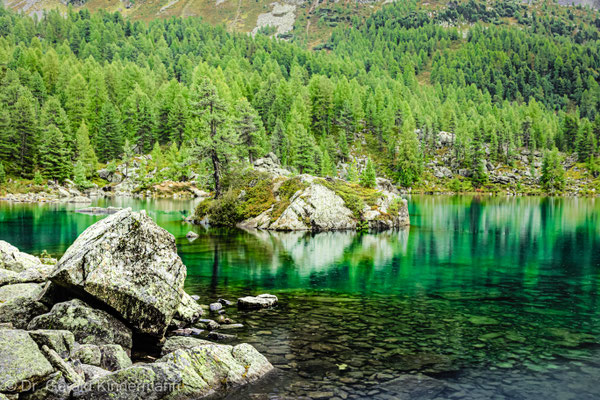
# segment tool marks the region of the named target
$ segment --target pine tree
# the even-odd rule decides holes
[[[122,129],[120,117],[118,111],[111,102],[108,102],[103,105],[98,130],[98,135],[96,147],[96,154],[98,154],[101,162],[105,162],[116,159],[120,156],[122,149]]]
[[[83,120],[79,128],[76,133],[77,155],[78,162],[82,163],[86,170],[86,176],[89,177],[96,171],[98,160],[96,155],[90,143],[89,132],[85,120]]]
[[[87,101],[88,97],[87,84],[85,80],[81,74],[76,74],[69,82],[68,86],[65,93],[66,97],[65,109],[73,127],[79,127],[82,121],[86,116],[88,106]]]
[[[261,120],[257,113],[252,107],[248,101],[244,97],[235,107],[236,118],[234,126],[244,147],[245,152],[247,152],[250,163],[265,154],[267,150],[267,138]]]
[[[565,183],[565,172],[561,162],[561,158],[557,148],[545,152],[542,163],[542,171],[540,181],[547,192],[553,192],[556,190],[563,190]]]
[[[75,165],[73,171],[73,180],[75,184],[81,189],[85,189],[90,187],[90,183],[87,179],[88,171],[86,167],[82,161],[78,160]]]
[[[128,97],[125,107],[124,124],[127,133],[132,134],[136,145],[137,152],[141,154],[146,154],[150,152],[155,141],[154,128],[154,122],[153,109],[150,98],[142,90],[139,86],[136,86],[133,93]]]
[[[0,162],[4,162],[5,169],[10,171],[12,170],[11,165],[14,160],[17,147],[17,138],[11,122],[10,114],[8,110],[0,107]]]
[[[52,179],[62,182],[70,176],[70,169],[71,165],[66,150],[64,138],[61,131],[54,125],[51,125],[44,130],[40,141],[39,162],[43,176],[48,179]]]
[[[314,173],[316,169],[315,158],[315,144],[314,137],[301,125],[297,125],[295,131],[294,154],[294,166],[298,169],[301,174],[306,173]]]
[[[480,187],[487,182],[487,176],[484,163],[485,161],[485,154],[482,143],[481,135],[482,135],[481,131],[483,130],[483,122],[481,122],[479,128],[475,130],[474,136],[471,145],[471,176],[472,182],[474,187]]]
[[[0,185],[5,183],[6,181],[6,174],[3,163],[0,160]]]
[[[168,115],[168,129],[170,133],[170,140],[175,143],[180,147],[184,140],[184,136],[188,121],[188,107],[185,98],[179,93],[174,99],[173,103]]]
[[[369,157],[365,168],[361,174],[360,179],[360,185],[366,188],[374,188],[376,185],[376,174],[374,164]]]
[[[285,128],[283,122],[278,118],[275,123],[275,127],[273,132],[271,136],[270,142],[272,151],[277,155],[283,165],[287,165],[289,160],[288,155],[290,146],[289,141],[287,137],[285,132]]]
[[[357,183],[359,179],[358,178],[358,172],[355,164],[353,160],[350,164],[348,169],[347,180],[352,183]]]
[[[36,140],[38,129],[38,122],[36,116],[34,105],[34,101],[29,91],[23,91],[14,108],[14,112],[11,117],[13,130],[17,139],[16,170],[22,177],[30,177],[33,171],[36,146]]]
[[[157,170],[158,171],[164,167],[164,162],[165,162],[161,147],[158,141],[156,141],[153,148],[151,153],[153,165]]]
[[[579,130],[577,139],[576,148],[578,156],[578,160],[581,162],[585,162],[594,154],[596,145],[592,125],[587,119],[583,119],[582,123]]]
[[[71,125],[66,113],[62,107],[58,98],[53,96],[47,100],[42,109],[40,120],[40,125],[42,129],[46,128],[52,125],[56,126],[63,135],[65,144],[65,151],[70,156],[75,153],[75,139],[72,134]]]
[[[215,198],[221,197],[222,192],[221,179],[223,171],[229,159],[233,157],[235,153],[235,146],[238,142],[238,138],[235,132],[230,126],[230,122],[228,118],[227,105],[218,95],[216,88],[208,78],[204,77],[196,80],[191,89],[191,114],[199,119],[201,137],[197,144],[197,153],[200,158],[209,157],[212,166],[215,189]]]
[[[407,112],[402,123],[402,127],[397,150],[397,154],[395,162],[395,167],[398,174],[398,179],[401,185],[408,187],[418,180],[423,170],[423,163],[419,140],[415,131],[415,122],[410,112]]]

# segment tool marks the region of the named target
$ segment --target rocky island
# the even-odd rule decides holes
[[[401,198],[398,191],[390,181],[378,177],[373,188],[364,187],[336,178],[321,178],[306,174],[291,176],[289,171],[282,169],[276,156],[271,153],[266,158],[255,160],[253,169],[242,172],[227,192],[219,198],[210,198],[203,201],[197,206],[192,222],[221,226],[235,226],[246,229],[259,229],[281,231],[312,231],[363,230],[367,229],[382,230],[409,226],[409,214],[406,200]]]
[[[222,326],[214,320],[202,319],[204,307],[184,291],[183,286],[187,271],[176,251],[175,238],[144,213],[125,209],[109,216],[86,229],[59,260],[42,259],[23,253],[8,243],[0,241],[0,374],[0,399],[22,398],[27,399],[175,399],[200,398],[257,380],[274,369],[268,360],[249,344],[225,345],[190,336],[212,331],[207,337],[218,339],[227,336],[216,331]],[[240,308],[249,302],[246,298]]]

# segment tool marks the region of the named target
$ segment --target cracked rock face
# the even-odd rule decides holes
[[[74,292],[90,296],[106,304],[135,329],[142,333],[157,337],[163,336],[180,303],[183,292],[183,285],[186,275],[186,268],[177,254],[175,240],[171,234],[157,225],[143,212],[133,212],[129,209],[125,209],[98,222],[84,231],[62,257],[51,277],[54,282]]]

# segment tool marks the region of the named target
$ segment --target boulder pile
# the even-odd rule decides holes
[[[190,336],[205,331],[211,331],[208,337],[222,339],[230,336],[215,331],[222,325],[210,319],[202,319],[203,306],[182,290],[187,270],[177,254],[173,236],[158,226],[144,213],[125,209],[108,216],[83,232],[58,262],[48,264],[33,256],[23,253],[6,242],[0,241],[0,398],[55,399],[197,399],[257,380],[274,369],[268,360],[249,344],[225,345]],[[238,325],[220,315],[223,328]]]

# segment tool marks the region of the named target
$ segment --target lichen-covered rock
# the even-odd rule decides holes
[[[80,292],[92,296],[108,305],[135,329],[142,333],[162,338],[180,303],[187,271],[177,253],[174,237],[165,230],[157,226],[152,219],[143,212],[133,212],[129,209],[125,209],[92,225],[81,234],[60,260],[52,276],[54,282],[75,292]]]
[[[182,383],[182,376],[173,366],[158,362],[151,364],[138,364],[92,380],[73,389],[71,394],[73,400],[154,400],[165,399],[167,395],[176,391]]]
[[[29,331],[29,334],[38,345],[40,348],[44,345],[55,351],[63,358],[68,358],[75,343],[75,338],[72,332],[65,330],[45,330],[41,330]]]
[[[68,400],[70,392],[69,385],[65,380],[61,372],[53,373],[48,380],[37,385],[30,391],[19,394],[19,400]]]
[[[73,333],[77,342],[83,344],[94,344],[98,345],[107,344],[118,344],[128,351],[130,351],[132,344],[132,332],[125,324],[105,311],[92,308],[84,302],[78,299],[76,299],[66,302],[58,303],[47,313],[36,317],[29,323],[28,330],[44,329],[67,330]]]
[[[316,183],[311,185],[306,189],[296,194],[291,200],[290,204],[283,212],[279,218],[269,225],[269,229],[274,230],[315,230],[319,231],[334,230],[356,230],[357,222],[351,210],[345,204],[344,200],[333,191],[320,184]]]
[[[26,328],[30,320],[36,316],[44,313],[48,311],[47,307],[39,301],[40,297],[43,292],[44,285],[37,283],[19,283],[0,287],[0,322],[10,322],[17,328],[21,329]]]
[[[0,286],[7,284],[33,282],[42,282],[47,280],[54,267],[54,266],[42,263],[39,258],[33,256],[25,253],[20,252],[17,248],[4,241],[0,241]]]
[[[20,330],[12,330],[4,329],[0,331],[0,392],[11,393],[16,393],[24,391],[31,390],[33,385],[46,379],[54,372],[54,369],[36,344],[26,331]]]
[[[256,309],[272,307],[278,303],[278,299],[277,296],[269,294],[263,294],[256,296],[249,296],[243,297],[238,299],[238,308],[245,309]]]
[[[163,356],[177,350],[184,349],[190,349],[201,346],[207,345],[211,345],[214,343],[209,341],[192,337],[180,336],[172,336],[167,338],[163,346],[162,345],[161,355]]]
[[[249,344],[241,344],[234,347],[226,345],[210,344],[188,349],[171,352],[157,361],[173,367],[182,375],[182,384],[167,396],[166,399],[195,398],[205,396],[225,387],[237,386],[255,381],[271,371],[273,367],[265,357]]]
[[[99,346],[92,344],[84,344],[82,345],[76,345],[73,350],[70,357],[75,360],[75,359],[80,360],[81,363],[100,367],[102,359],[102,354]]]
[[[106,376],[110,374],[110,371],[105,370],[97,366],[93,365],[85,364],[80,364],[80,368],[84,376],[86,382]]]
[[[201,306],[191,296],[184,292],[181,298],[181,301],[179,305],[175,314],[174,318],[187,324],[192,324],[198,320],[203,314],[203,310]]]
[[[132,365],[132,362],[128,355],[121,346],[117,345],[104,345],[100,347],[101,357],[101,361],[99,366],[104,369],[110,371],[115,371],[129,367]]]

